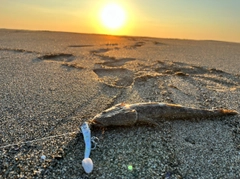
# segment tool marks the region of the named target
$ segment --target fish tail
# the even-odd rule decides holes
[[[169,106],[166,110],[167,112],[162,115],[163,117],[171,119],[183,119],[200,118],[208,118],[225,116],[236,115],[238,114],[238,112],[234,110],[224,109],[219,109],[211,110],[203,109],[189,108],[178,106]]]
[[[224,109],[220,109],[219,112],[224,115],[237,115],[238,113],[238,112],[234,110]]]

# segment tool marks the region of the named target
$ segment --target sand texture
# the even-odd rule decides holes
[[[91,174],[84,173],[82,162],[84,154],[84,143],[82,135],[79,131],[79,126],[85,121],[92,118],[104,110],[118,103],[161,102],[179,104],[185,106],[203,109],[222,108],[231,109],[240,112],[240,44],[226,42],[185,40],[139,37],[124,37],[70,33],[9,30],[0,31],[0,178],[128,178],[164,178],[168,179],[183,178],[226,178],[231,179],[240,178],[240,115],[221,118],[184,120],[160,121],[158,127],[139,125],[131,127],[105,128],[92,131],[92,135],[99,138],[97,148],[91,152],[91,158],[94,164],[94,168]],[[127,169],[131,164],[132,170]],[[46,156],[45,160],[40,158]]]

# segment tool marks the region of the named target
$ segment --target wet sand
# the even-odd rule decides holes
[[[240,178],[240,116],[186,121],[178,120],[161,122],[158,127],[139,125],[132,127],[107,128],[103,130],[93,130],[92,135],[99,138],[97,148],[90,153],[94,164],[94,171],[90,174],[85,174],[81,164],[84,154],[84,144],[82,135],[79,131],[79,126],[85,121],[92,118],[97,114],[118,103],[161,102],[179,104],[184,106],[204,109],[221,108],[232,109],[240,112],[240,44],[227,42],[151,38],[143,37],[128,37],[70,33],[9,30],[0,31],[0,144],[0,178],[169,178]],[[42,155],[46,155],[46,160],[41,160]],[[132,165],[133,170],[128,170],[128,165]]]

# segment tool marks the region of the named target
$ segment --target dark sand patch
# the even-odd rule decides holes
[[[38,53],[36,52],[23,49],[18,49],[4,48],[0,48],[0,51],[7,51],[19,53]]]
[[[141,47],[146,44],[146,42],[138,41],[140,42],[136,42],[134,45],[126,46],[125,47],[125,48],[130,49],[135,49]]]
[[[69,45],[68,47],[76,48],[87,47],[93,47],[95,45]]]
[[[79,65],[81,64],[75,63],[71,63],[63,62],[61,65],[61,66],[66,67],[69,69],[76,69],[80,70],[85,69],[81,66]]]
[[[161,42],[155,41],[153,41],[153,44],[159,46],[166,45],[166,44]]]
[[[118,43],[106,43],[108,44],[104,44],[107,46],[118,46]]]
[[[90,51],[90,53],[94,54],[98,53],[102,53],[110,51],[111,49],[106,48],[108,49],[102,48],[101,49],[95,50]]]
[[[144,42],[139,42],[135,43],[133,47],[136,48],[137,47],[141,47],[147,43]]]
[[[74,60],[75,59],[74,55],[70,54],[60,53],[56,53],[58,54],[47,54],[39,57],[37,58],[41,60],[52,61],[57,61],[66,62],[70,62]]]
[[[116,57],[113,57],[101,54],[93,54],[98,57],[102,60],[107,61],[111,61],[116,60]]]

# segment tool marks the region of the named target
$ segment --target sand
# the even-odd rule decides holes
[[[0,162],[0,178],[169,178],[240,178],[240,116],[186,121],[161,121],[158,127],[138,125],[131,127],[107,128],[103,130],[93,130],[92,135],[98,137],[99,141],[96,149],[91,152],[91,158],[94,164],[94,168],[92,174],[85,174],[81,164],[84,154],[84,144],[82,135],[79,131],[79,126],[85,121],[92,118],[105,109],[122,102],[127,103],[148,102],[153,101],[171,103],[204,109],[221,108],[233,109],[240,112],[240,44],[227,42],[168,39],[141,37],[113,36],[56,32],[49,32],[13,30],[1,29],[0,34]],[[128,166],[132,166],[132,170],[128,170]],[[46,159],[40,159],[44,155]]]

